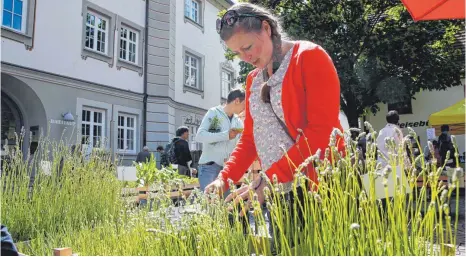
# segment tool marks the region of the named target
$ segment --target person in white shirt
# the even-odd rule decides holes
[[[384,167],[388,164],[385,158],[389,160],[389,150],[385,143],[385,138],[393,138],[397,145],[401,143],[403,138],[401,131],[398,126],[399,118],[397,111],[392,110],[387,113],[386,118],[387,124],[379,133],[377,140],[377,147],[381,154],[382,154],[386,157],[384,158],[380,156],[378,158],[378,162],[382,163],[382,167]]]
[[[199,176],[200,190],[204,191],[205,187],[211,183],[218,177],[219,173],[223,168],[225,160],[227,160],[234,149],[240,137],[243,127],[243,121],[237,116],[245,110],[245,92],[241,87],[230,91],[225,105],[212,107],[205,115],[198,129],[195,141],[203,144],[202,154],[199,160]]]

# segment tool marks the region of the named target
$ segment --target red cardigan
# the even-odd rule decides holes
[[[311,150],[311,154],[303,136],[299,136],[299,141],[288,150],[288,155],[295,165],[299,166],[304,159],[314,154],[320,147],[323,156],[328,145],[331,132],[335,128],[342,130],[339,119],[340,103],[340,86],[337,72],[329,55],[320,46],[310,42],[301,41],[294,44],[291,60],[283,81],[282,102],[285,122],[289,131],[294,139],[299,135],[298,129],[302,129],[308,140]],[[238,143],[229,160],[221,172],[221,175],[225,181],[231,179],[235,182],[239,180],[257,157],[257,153],[253,133],[253,120],[249,111],[249,102],[250,90],[254,77],[260,72],[257,68],[248,75],[246,85],[246,100],[244,130]],[[279,181],[283,183],[293,180],[294,170],[284,155],[280,160],[273,164],[266,172],[271,181],[275,173]],[[317,184],[317,176],[312,169],[308,176]],[[339,140],[339,148],[342,149],[343,140]]]

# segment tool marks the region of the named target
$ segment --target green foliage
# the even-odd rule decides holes
[[[64,144],[51,144],[41,139],[38,152],[31,161],[24,159],[21,153],[21,144],[7,154],[8,161],[4,163],[0,180],[2,186],[1,211],[2,223],[8,227],[20,252],[29,255],[52,255],[51,248],[70,247],[81,256],[93,256],[97,255],[186,256],[200,255],[204,256],[271,255],[269,239],[263,235],[267,229],[262,206],[249,190],[250,204],[240,200],[237,206],[227,204],[215,194],[203,195],[198,190],[175,207],[170,196],[171,187],[165,183],[176,177],[171,169],[159,171],[165,175],[155,178],[152,210],[127,204],[131,199],[122,197],[121,184],[115,176],[115,163],[92,155],[84,161],[80,152],[72,154]],[[387,160],[391,167],[400,167],[407,176],[398,177],[396,172],[386,168],[381,171],[377,166],[377,150],[374,144],[368,144],[365,163],[354,163],[359,157],[360,151],[356,149],[357,141],[352,140],[349,132],[333,131],[331,141],[336,142],[336,135],[340,134],[346,142],[345,156],[341,155],[332,142],[323,160],[314,155],[309,157],[301,164],[289,163],[298,168],[293,181],[292,192],[296,194],[298,187],[305,188],[302,202],[290,205],[279,192],[283,185],[269,180],[264,174],[260,174],[268,185],[265,195],[265,203],[275,224],[272,229],[279,255],[371,256],[378,255],[450,255],[456,248],[459,211],[459,182],[464,174],[461,168],[454,169],[449,185],[443,185],[438,181],[444,167],[438,167],[435,159],[430,163],[424,161],[422,148],[419,148],[421,158],[414,158],[411,142],[407,137],[398,145],[391,139],[387,139],[387,146],[394,154]],[[304,184],[308,181],[301,171],[309,163],[314,163],[320,184],[312,189]],[[383,186],[387,195],[390,186],[385,182],[392,177],[394,196],[383,206],[373,193],[376,186]],[[256,224],[254,229],[246,219],[248,235],[244,235],[239,216],[240,210],[249,210],[248,214],[253,216]],[[361,186],[361,176],[364,172],[368,175],[371,186],[367,191]],[[51,160],[51,174],[47,175],[41,162]],[[37,171],[33,188],[28,187],[33,168]],[[302,212],[303,224],[297,231],[297,216],[298,210]],[[417,187],[417,178],[422,178],[430,186]],[[153,157],[143,170],[154,169],[155,161]],[[378,134],[367,123],[372,141]],[[405,159],[405,149],[410,149],[409,161]],[[402,185],[407,184],[412,193],[408,194]],[[382,185],[375,185],[377,176],[382,180]],[[175,209],[181,216],[172,217]],[[449,204],[455,200],[455,209]],[[453,135],[452,140],[456,149],[456,142]],[[456,165],[460,164],[456,153]],[[290,242],[299,242],[293,247]],[[410,135],[417,138],[413,130]],[[232,186],[232,193],[238,193]]]
[[[246,84],[247,75],[253,70],[256,68],[253,65],[243,61],[240,61],[239,64],[240,68],[239,75],[237,79],[237,82],[244,85]]]
[[[217,17],[219,18],[222,18],[223,16],[227,11],[226,9],[222,10],[217,13]]]
[[[136,169],[136,178],[137,176],[139,182],[143,182],[144,186],[148,186],[152,185],[155,181],[157,176],[157,173],[159,173],[159,171],[156,166],[156,162],[153,154],[151,154],[151,157],[149,162],[138,163],[134,162],[132,163],[135,165]]]
[[[117,222],[121,210],[125,207],[121,197],[121,185],[116,176],[116,163],[110,159],[102,158],[100,151],[93,151],[86,159],[80,151],[71,152],[70,148],[62,142],[58,143],[42,138],[39,142],[39,146],[35,154],[27,157],[22,155],[21,146],[22,139],[18,140],[17,147],[2,157],[2,175],[0,181],[2,186],[1,209],[2,224],[6,225],[11,233],[15,242],[45,238],[62,237],[67,233],[72,234],[84,227],[91,227],[104,222]],[[36,255],[50,254],[50,248],[45,253]]]
[[[187,178],[186,176],[179,175],[178,171],[170,166],[171,167],[163,167],[162,169],[158,169],[156,165],[156,161],[153,154],[151,154],[151,158],[149,162],[138,163],[134,162],[137,172],[136,176],[137,176],[139,182],[143,182],[144,186],[150,186],[157,183],[160,184],[168,184],[177,181],[181,182]]]
[[[221,122],[218,116],[217,115],[212,118],[209,118],[210,123],[209,130],[216,130],[220,129],[220,122]]]
[[[324,47],[333,59],[340,78],[342,99],[341,104],[352,126],[357,125],[357,118],[367,110],[375,114],[378,110],[378,103],[394,103],[409,99],[421,90],[442,90],[461,84],[460,78],[464,72],[464,57],[460,49],[454,46],[457,41],[455,35],[464,32],[464,21],[460,20],[414,22],[400,0],[360,0],[350,1],[330,0],[326,1],[316,0],[305,1],[283,0],[253,0],[249,2],[260,4],[273,10],[282,20],[284,30],[291,39],[312,41]],[[240,76],[241,78],[246,74],[246,69]]]
[[[224,53],[226,59],[229,61],[233,61],[237,56],[231,49],[227,48],[226,47],[225,53],[225,55]]]

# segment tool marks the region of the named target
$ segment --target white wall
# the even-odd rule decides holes
[[[125,69],[117,70],[116,65],[117,51],[116,38],[114,42],[114,64],[112,68],[105,62],[88,57],[85,61],[81,57],[82,31],[83,26],[82,9],[82,0],[37,0],[36,5],[36,17],[35,22],[34,45],[31,51],[26,50],[23,44],[2,37],[2,61],[22,66],[106,85],[126,90],[143,93],[143,77],[136,72]],[[143,27],[145,23],[145,1],[127,0],[89,0],[94,3]]]
[[[415,95],[416,100],[412,99],[412,108],[413,114],[400,115],[400,124],[408,122],[417,122],[421,121],[423,122],[428,121],[429,117],[431,114],[442,110],[456,103],[465,97],[464,86],[456,86],[444,91],[424,91],[420,92]],[[385,126],[386,124],[385,116],[388,110],[386,104],[379,104],[380,110],[375,116],[371,115],[366,119],[373,125],[374,129],[379,130]],[[429,126],[419,126],[420,122],[417,127],[413,127],[420,138],[423,148],[427,143],[427,138],[426,129]],[[465,151],[465,135],[456,135],[458,145],[460,154]],[[403,128],[402,130],[405,135],[408,133],[407,128]]]
[[[208,109],[220,103],[221,80],[220,75],[220,63],[226,61],[224,54],[225,53],[219,35],[217,34],[215,25],[219,9],[213,5],[208,1],[202,1],[206,4],[204,11],[204,33],[202,30],[191,23],[184,21],[184,0],[177,0],[176,15],[176,54],[175,67],[175,101],[199,107],[204,109]],[[183,46],[187,47],[205,56],[204,79],[204,100],[200,95],[190,92],[183,93],[184,64],[183,59]],[[236,72],[235,77],[238,75],[239,70],[238,61],[234,61],[233,66]]]

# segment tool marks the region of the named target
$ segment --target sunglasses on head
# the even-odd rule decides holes
[[[228,11],[223,15],[221,19],[217,19],[216,24],[216,29],[219,35],[224,25],[226,25],[230,27],[234,25],[239,19],[239,18],[248,17],[256,17],[258,18],[259,16],[252,14],[238,14],[235,10],[232,10]]]

